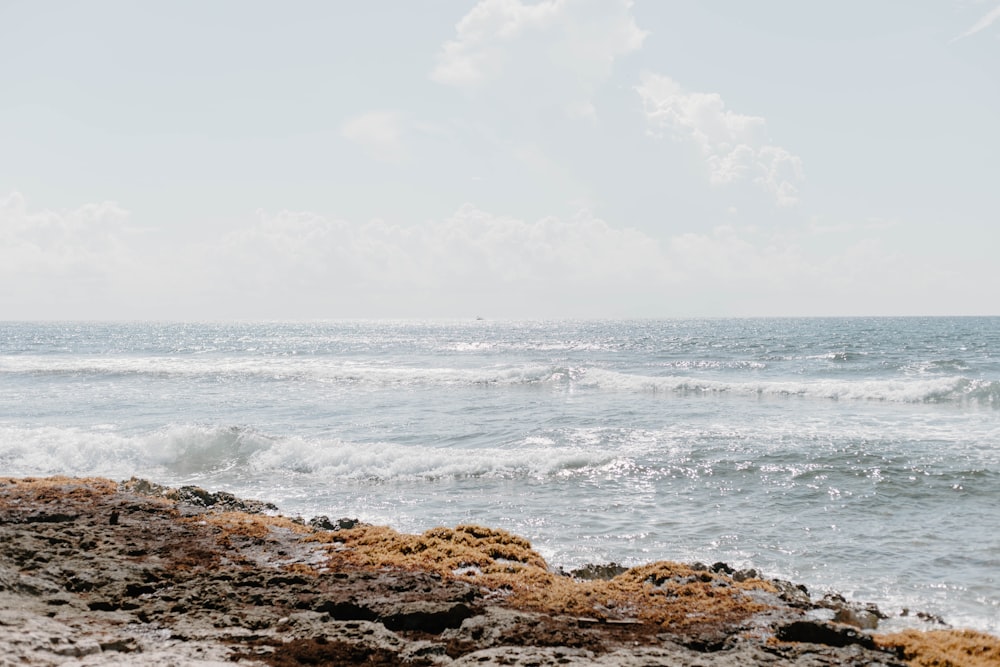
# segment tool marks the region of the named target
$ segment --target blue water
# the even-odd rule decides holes
[[[723,561],[805,583],[817,594],[830,589],[897,613],[903,607],[939,614],[951,623],[1000,633],[1000,318],[861,318],[563,322],[0,323],[0,475],[102,475],[120,479],[136,475],[173,485],[192,483],[276,502],[286,514],[349,516],[413,531],[470,521],[508,529],[529,538],[553,566],[612,561],[633,564],[659,559]]]

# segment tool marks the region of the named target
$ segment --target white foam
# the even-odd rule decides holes
[[[272,447],[253,456],[250,464],[257,472],[276,471],[293,471],[325,477],[360,480],[391,480],[490,477],[547,477],[554,474],[605,464],[611,457],[607,453],[569,447],[555,447],[532,443],[527,445],[501,449],[492,447],[457,451],[451,448],[387,443],[353,443],[334,439],[314,440],[295,437],[280,440]]]
[[[0,373],[83,375],[129,375],[163,377],[200,377],[215,376],[231,379],[294,379],[348,384],[365,384],[377,386],[424,385],[526,384],[559,379],[567,370],[542,364],[500,365],[489,367],[411,367],[332,358],[280,357],[215,357],[197,356],[175,357],[56,357],[23,355],[14,357],[0,357]]]
[[[590,368],[578,380],[578,385],[617,390],[682,394],[725,395],[776,397],[796,397],[841,400],[859,400],[913,403],[957,401],[968,400],[996,404],[1000,398],[1000,383],[971,380],[958,376],[930,378],[911,378],[868,380],[744,381],[709,380],[685,376],[643,376]]]
[[[216,377],[239,380],[296,380],[348,386],[394,387],[398,386],[559,385],[614,391],[654,392],[693,395],[724,395],[879,401],[910,403],[939,402],[973,402],[1000,406],[1000,383],[955,376],[910,375],[892,379],[743,380],[702,378],[686,375],[642,375],[583,366],[527,363],[471,367],[432,366],[428,367],[391,365],[370,361],[345,360],[333,357],[218,357],[196,356],[172,357],[56,357],[24,355],[0,358],[0,373],[91,375],[132,375],[174,377]]]
[[[217,472],[245,465],[252,454],[270,446],[271,439],[250,429],[226,427],[187,425],[170,426],[150,433],[131,435],[119,433],[106,423],[89,429],[73,427],[0,427],[0,461],[5,474],[22,475],[47,475],[52,474],[121,476],[142,475],[166,475],[170,477]]]
[[[122,476],[141,475],[165,475],[170,478],[234,472],[244,475],[301,474],[324,480],[334,478],[370,481],[482,477],[542,477],[605,465],[614,458],[600,447],[581,447],[576,443],[556,447],[540,438],[529,438],[505,448],[489,447],[457,451],[451,448],[378,442],[358,443],[335,438],[275,437],[247,428],[192,425],[174,425],[147,434],[123,435],[103,427],[92,429],[45,427],[0,427],[0,463],[6,475],[43,475],[54,474]]]

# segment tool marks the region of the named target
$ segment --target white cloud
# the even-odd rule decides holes
[[[686,233],[659,239],[631,228],[613,225],[585,211],[568,218],[548,216],[531,221],[495,214],[467,204],[446,219],[422,223],[352,222],[308,212],[260,213],[250,225],[222,237],[200,240],[159,253],[140,251],[124,210],[114,203],[89,204],[70,211],[29,210],[18,193],[0,199],[0,313],[9,318],[202,318],[429,317],[483,314],[492,317],[591,317],[701,315],[856,314],[926,312],[925,300],[934,297],[942,304],[968,284],[985,284],[993,266],[971,267],[943,261],[933,265],[900,251],[898,225],[878,219],[837,224],[813,224],[785,234],[752,226],[721,225],[706,233]]]
[[[465,88],[475,88],[488,83],[495,86],[512,88],[523,94],[523,102],[544,105],[560,105],[570,116],[583,117],[595,115],[591,100],[595,90],[610,76],[615,59],[640,48],[646,34],[636,26],[631,10],[631,0],[550,0],[529,4],[516,0],[481,0],[456,26],[456,38],[443,45],[430,78],[439,83]]]
[[[1000,19],[1000,6],[998,6],[990,11],[968,30],[952,40],[952,42],[971,36],[989,27],[995,22]]]
[[[395,111],[371,111],[349,119],[342,124],[341,133],[343,137],[363,147],[375,159],[387,162],[397,163],[405,160],[406,152],[403,137],[405,126],[403,114]]]
[[[23,196],[16,191],[0,199],[0,273],[22,276],[30,274],[64,275],[83,274],[98,276],[111,274],[115,269],[132,263],[126,241],[131,231],[127,222],[128,212],[115,203],[110,201],[86,204],[70,211],[30,211]]]
[[[467,204],[445,221],[400,226],[375,220],[360,224],[331,219],[311,213],[283,211],[273,216],[260,212],[258,224],[227,237],[224,248],[229,259],[258,268],[243,275],[259,285],[312,284],[323,280],[354,289],[367,287],[392,288],[411,286],[438,289],[463,289],[475,285],[499,288],[506,286],[532,288],[546,283],[576,287],[667,280],[671,276],[657,241],[635,230],[614,228],[585,212],[570,220],[548,217],[532,222],[493,215]]]
[[[839,228],[807,229],[788,235],[722,224],[708,233],[689,233],[678,235],[665,244],[665,253],[675,270],[683,279],[675,301],[684,306],[683,313],[712,315],[722,313],[732,316],[793,315],[876,315],[925,313],[927,301],[957,290],[970,275],[951,272],[945,264],[933,266],[919,258],[902,254],[892,239],[882,237],[870,223]]]
[[[726,108],[721,96],[715,93],[688,92],[667,76],[645,73],[636,89],[640,96],[651,133],[656,136],[668,135],[675,139],[692,141],[699,147],[708,167],[710,182],[721,185],[750,180],[771,194],[779,205],[788,206],[797,203],[797,185],[804,179],[801,159],[784,148],[768,143],[765,118],[740,114]]]
[[[155,297],[142,286],[150,284],[148,277],[153,274],[153,283],[171,285],[169,276],[158,270],[165,268],[140,251],[141,232],[129,223],[129,212],[113,201],[86,204],[70,210],[31,209],[19,192],[0,197],[0,318],[38,318],[89,319],[107,317],[133,317],[135,304],[155,304]]]
[[[288,303],[301,298],[309,313],[322,312],[330,316],[429,316],[481,313],[496,317],[674,315],[849,314],[876,307],[894,313],[900,295],[913,291],[915,268],[866,224],[840,230],[803,228],[791,236],[751,227],[720,225],[706,233],[685,233],[660,240],[633,229],[613,225],[584,211],[569,219],[554,217],[526,220],[494,214],[467,204],[447,219],[423,224],[354,223],[305,212],[260,213],[257,223],[228,237],[221,252],[212,251],[222,275],[206,283],[232,281],[226,302]],[[928,289],[940,289],[939,278],[921,267],[920,277]]]

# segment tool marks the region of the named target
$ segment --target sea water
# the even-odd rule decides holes
[[[285,514],[357,518],[411,532],[473,521],[526,536],[554,567],[613,561],[630,565],[662,559],[727,563],[806,584],[815,596],[831,590],[898,614],[902,608],[938,614],[951,624],[1000,633],[1000,318],[849,318],[631,321],[208,323],[0,323],[0,475],[100,475],[118,479],[139,476],[170,485],[193,484],[275,502]]]

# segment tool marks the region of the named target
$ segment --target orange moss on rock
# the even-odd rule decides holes
[[[897,650],[913,667],[1000,667],[1000,639],[991,635],[970,630],[943,630],[927,631],[907,630],[907,631],[875,637],[877,644],[885,648]]]
[[[734,581],[730,577],[671,562],[661,562],[634,568],[610,580],[582,581],[551,571],[544,560],[525,539],[505,531],[464,524],[453,529],[436,528],[419,535],[402,534],[388,527],[369,526],[318,534],[307,539],[331,543],[329,567],[393,568],[436,572],[446,577],[467,581],[488,590],[503,592],[508,605],[521,609],[604,620],[632,618],[656,624],[668,630],[681,631],[709,623],[737,623],[768,608],[747,593],[754,590],[775,593],[774,585],[761,580]]]
[[[450,575],[457,569],[468,567],[489,569],[506,562],[543,569],[547,566],[541,556],[532,549],[528,541],[505,531],[472,525],[461,525],[455,528],[434,528],[419,535],[403,534],[384,526],[359,525],[352,529],[318,534],[310,539],[334,543],[338,548],[331,552],[331,566],[348,565],[367,567],[390,567],[408,570],[418,570]]]
[[[633,568],[612,579],[583,581],[547,572],[524,581],[515,576],[508,581],[512,591],[510,602],[514,605],[533,610],[606,619],[629,617],[656,624],[669,631],[688,631],[704,625],[737,624],[766,609],[767,605],[755,600],[748,592],[754,590],[774,592],[774,586],[760,579],[736,582],[727,576],[694,569],[686,565],[665,561]]]
[[[109,495],[117,491],[117,483],[104,478],[90,477],[83,478],[62,476],[53,476],[44,478],[28,477],[20,478],[0,477],[0,490],[9,491],[31,493],[33,497],[43,500],[47,497],[63,497],[68,495],[74,497],[101,495]]]
[[[80,478],[61,476],[43,478],[28,477],[24,478],[0,477],[0,506],[13,508],[27,500],[38,509],[57,503],[64,499],[85,503],[92,503],[109,497],[117,491],[117,485],[112,481],[101,478]]]
[[[183,519],[183,521],[195,523],[203,522],[221,529],[224,537],[233,536],[247,537],[259,539],[266,538],[273,529],[284,529],[294,533],[303,534],[309,534],[313,532],[312,528],[303,525],[283,516],[273,516],[232,511],[215,512],[209,511],[204,514]]]

